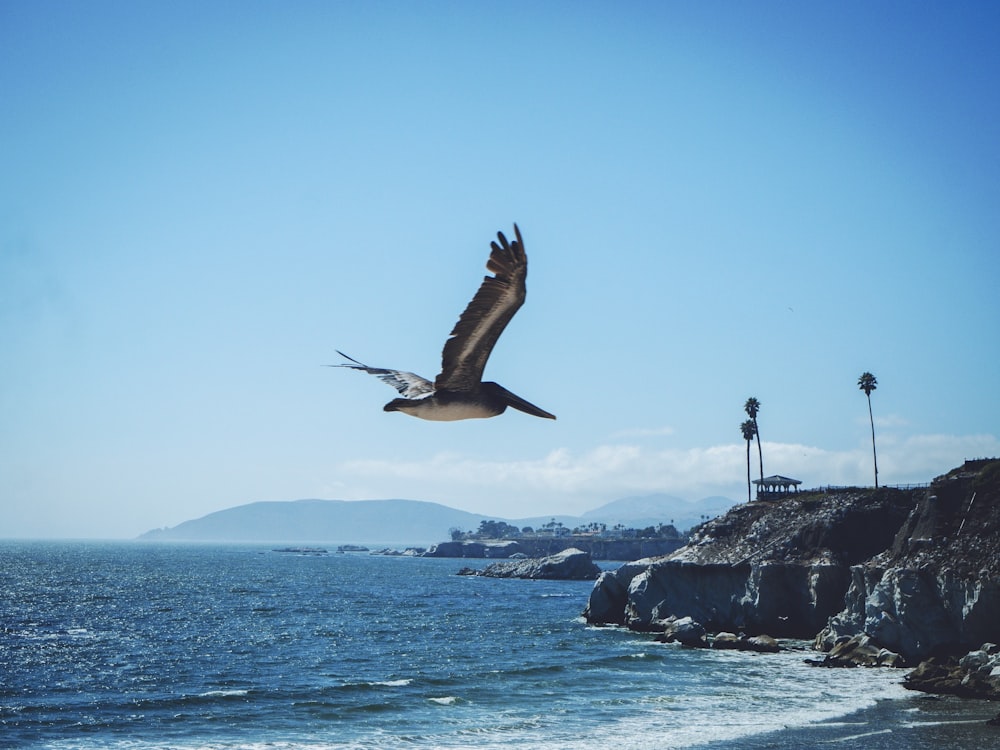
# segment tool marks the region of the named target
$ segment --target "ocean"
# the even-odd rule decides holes
[[[901,671],[816,669],[803,664],[812,653],[794,648],[777,655],[686,649],[621,629],[589,627],[580,616],[592,586],[590,582],[506,580],[455,575],[469,561],[346,554],[310,555],[274,551],[267,545],[194,545],[127,542],[52,542],[0,541],[0,747],[63,750],[336,750],[376,748],[572,748],[753,750],[834,746],[840,749],[983,747],[1000,740],[1000,731],[983,726],[997,706],[922,696],[900,688]]]

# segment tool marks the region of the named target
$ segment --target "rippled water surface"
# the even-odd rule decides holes
[[[805,667],[802,652],[766,655],[686,650],[621,630],[590,628],[580,618],[591,583],[505,580],[456,576],[464,561],[332,554],[317,556],[272,552],[268,547],[0,541],[0,746],[16,748],[370,748],[397,747],[670,748],[727,740],[729,748],[763,731],[838,717],[885,697],[902,697],[898,673],[879,670],[824,670]]]

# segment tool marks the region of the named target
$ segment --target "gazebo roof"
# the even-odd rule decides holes
[[[753,483],[759,486],[788,486],[793,485],[797,486],[803,483],[799,480],[779,475],[772,475],[761,480],[759,479],[753,480]]]

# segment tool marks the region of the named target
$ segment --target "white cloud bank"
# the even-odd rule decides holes
[[[346,498],[403,497],[431,500],[477,512],[513,517],[557,513],[579,513],[623,496],[665,493],[693,500],[718,494],[741,500],[746,496],[746,443],[680,450],[651,448],[630,444],[603,445],[578,454],[561,448],[542,457],[510,461],[494,461],[460,453],[440,453],[427,460],[394,461],[380,460],[349,461],[337,465],[337,495]],[[900,440],[889,436],[878,443],[879,481],[884,485],[926,482],[971,458],[1000,456],[1000,440],[994,435],[919,435]],[[807,445],[763,442],[764,475],[781,474],[803,480],[804,488],[828,485],[871,485],[873,481],[871,445],[835,452]],[[756,444],[751,448],[751,479],[758,476]]]

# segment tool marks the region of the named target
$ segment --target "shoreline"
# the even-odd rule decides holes
[[[844,716],[801,727],[792,727],[727,742],[714,742],[702,747],[712,750],[805,750],[834,747],[840,750],[910,750],[917,747],[932,747],[936,750],[957,750],[992,747],[1000,741],[1000,727],[985,724],[1000,713],[1000,703],[932,694],[914,693],[912,697],[879,699],[874,705]]]

